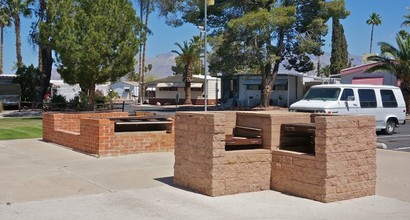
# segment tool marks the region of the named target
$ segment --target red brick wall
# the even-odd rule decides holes
[[[45,113],[43,116],[43,140],[66,146],[82,152],[103,156],[108,156],[130,154],[146,152],[169,151],[174,150],[174,134],[163,131],[143,132],[133,132],[115,133],[115,123],[105,118],[118,117],[127,117],[129,113],[119,112],[114,112],[110,113],[89,113],[73,114],[51,113]]]

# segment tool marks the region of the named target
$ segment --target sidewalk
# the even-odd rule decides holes
[[[410,219],[410,153],[377,150],[377,195],[368,197],[326,204],[284,194],[274,191],[265,191],[218,197],[209,197],[172,186],[173,167],[174,159],[173,153],[151,153],[116,157],[96,158],[36,139],[27,139],[23,140],[0,141],[0,219],[196,219],[363,219]]]

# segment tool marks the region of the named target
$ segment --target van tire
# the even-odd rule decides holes
[[[395,131],[396,126],[396,122],[392,119],[389,119],[386,123],[385,134],[390,135],[392,135]]]

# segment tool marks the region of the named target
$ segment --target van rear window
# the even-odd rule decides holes
[[[380,90],[380,92],[382,100],[382,104],[384,108],[394,108],[398,106],[396,99],[392,90]]]
[[[359,89],[358,91],[360,102],[360,106],[363,108],[375,108],[377,107],[377,103],[376,99],[375,92],[373,89]]]
[[[339,96],[340,92],[340,88],[315,88],[311,87],[305,95],[303,99],[306,100],[337,100]]]

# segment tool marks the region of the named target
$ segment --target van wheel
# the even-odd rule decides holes
[[[390,135],[391,135],[395,132],[396,124],[394,120],[390,119],[389,119],[386,124],[385,133],[385,134]]]

